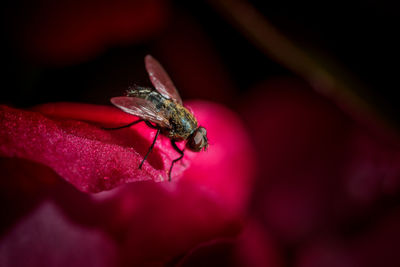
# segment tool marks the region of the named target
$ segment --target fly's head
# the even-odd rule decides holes
[[[198,127],[188,139],[188,141],[186,144],[187,148],[195,152],[200,152],[202,149],[207,150],[208,146],[207,132],[205,128],[200,126],[201,127]]]

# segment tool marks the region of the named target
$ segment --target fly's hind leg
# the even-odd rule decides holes
[[[173,147],[180,155],[181,156],[172,161],[169,172],[169,181],[171,181],[171,175],[174,164],[178,161],[182,159],[184,155],[184,151],[180,149],[179,148],[176,144],[175,141],[171,140],[171,143]]]
[[[150,127],[150,128],[157,129],[157,131],[152,143],[149,149],[139,166],[139,170],[140,168],[141,170],[142,166],[150,153],[153,149],[156,141],[160,133],[161,129],[160,127],[152,125],[149,121],[145,121],[146,125]]]
[[[139,120],[133,122],[119,127],[111,128],[104,128],[102,129],[109,130],[116,130],[129,127],[134,125],[143,121],[147,124],[146,125],[153,129],[157,129],[157,131],[152,143],[149,149],[139,166],[139,169],[141,169],[145,161],[150,153],[154,147],[156,141],[160,133],[161,129],[160,127],[152,125],[150,122],[143,119],[139,119]]]
[[[137,120],[133,122],[126,125],[121,126],[112,128],[102,128],[105,130],[116,130],[126,128],[134,125],[143,121],[145,120],[142,119],[138,119],[140,120]]]

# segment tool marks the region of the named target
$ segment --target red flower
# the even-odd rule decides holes
[[[210,142],[209,151],[200,153],[185,152],[184,160],[174,168],[173,182],[153,183],[165,180],[171,160],[177,157],[167,138],[163,137],[157,141],[155,149],[141,171],[137,168],[155,132],[144,125],[136,125],[131,128],[115,131],[106,131],[92,124],[104,126],[121,125],[136,119],[111,107],[69,103],[49,104],[36,107],[34,112],[19,110],[3,106],[1,110],[0,152],[3,157],[13,157],[2,159],[3,191],[11,215],[3,230],[7,229],[0,243],[0,259],[2,263],[13,262],[32,265],[55,264],[82,266],[101,262],[106,266],[122,263],[128,265],[136,263],[165,263],[183,255],[196,245],[217,238],[236,235],[242,222],[243,212],[254,170],[252,149],[245,131],[235,114],[220,105],[205,102],[191,102],[190,106],[202,125],[207,128]],[[69,183],[60,181],[59,176]]]

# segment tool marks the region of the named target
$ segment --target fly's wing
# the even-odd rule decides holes
[[[170,128],[169,121],[164,117],[163,117],[161,113],[157,111],[155,104],[145,99],[140,98],[136,97],[120,96],[122,97],[115,97],[111,98],[111,103],[125,112],[139,117],[154,123],[162,127],[166,128]]]
[[[145,56],[145,65],[150,79],[153,85],[161,95],[178,103],[182,105],[182,100],[177,90],[169,76],[159,62],[150,55]]]

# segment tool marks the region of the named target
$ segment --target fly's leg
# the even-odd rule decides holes
[[[143,119],[139,119],[139,120],[133,122],[119,127],[113,128],[104,128],[102,129],[109,130],[116,130],[129,127],[134,125],[143,121],[147,124],[146,125],[153,129],[157,129],[157,131],[153,141],[152,144],[149,149],[139,166],[139,169],[141,169],[145,161],[150,153],[154,147],[156,141],[159,135],[161,130],[160,127],[152,125],[150,122]]]
[[[116,130],[126,128],[134,125],[143,121],[144,121],[143,119],[139,119],[139,120],[133,122],[126,125],[121,126],[113,128],[102,128],[105,130]]]
[[[152,125],[150,122],[146,121],[145,120],[146,126],[147,124],[150,128],[157,129],[157,131],[152,143],[152,144],[149,149],[147,153],[143,159],[139,166],[139,169],[143,168],[142,167],[142,166],[150,153],[154,147],[156,141],[160,133],[161,129],[160,127]]]
[[[176,144],[175,141],[171,140],[171,143],[173,147],[180,155],[181,156],[172,161],[169,172],[169,181],[171,181],[171,175],[174,164],[178,161],[182,159],[184,155],[184,151],[180,149],[179,148]]]
[[[145,121],[146,125],[149,127],[153,129],[159,129],[159,127],[157,126],[155,126],[148,121]]]

